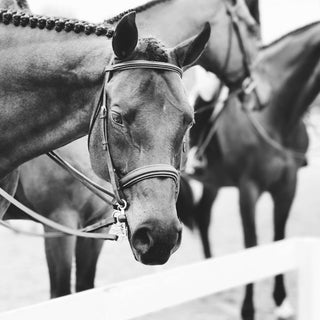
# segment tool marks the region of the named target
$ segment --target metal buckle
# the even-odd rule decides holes
[[[102,105],[101,108],[99,119],[105,119],[107,115],[107,109],[105,105]]]
[[[117,208],[113,213],[113,215],[115,222],[111,227],[109,233],[112,234],[116,235],[120,241],[127,237],[128,233],[127,229],[126,220],[125,210],[127,206],[127,202],[126,201],[122,199],[123,205],[118,204]]]
[[[246,80],[245,78],[242,84],[242,89],[245,94],[249,94],[256,88],[256,84],[252,78],[251,77],[247,77]]]

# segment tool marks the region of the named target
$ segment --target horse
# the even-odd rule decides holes
[[[245,248],[257,246],[257,238],[255,222],[255,205],[263,192],[269,192],[274,202],[274,241],[285,238],[285,228],[291,206],[295,195],[297,180],[297,171],[307,164],[306,153],[308,146],[308,136],[302,117],[320,91],[320,21],[293,31],[262,48],[254,65],[256,79],[264,85],[268,102],[263,110],[255,111],[250,107],[258,103],[255,94],[250,94],[245,97],[237,90],[230,93],[222,110],[213,122],[208,121],[211,117],[214,105],[198,100],[195,106],[195,123],[190,132],[190,146],[199,149],[194,152],[198,157],[203,156],[205,165],[195,167],[193,176],[209,186],[214,198],[220,188],[226,186],[236,186],[239,190],[239,198]],[[287,303],[283,275],[276,275],[273,295],[279,316],[284,313],[292,313]],[[253,292],[253,285],[248,283],[241,313],[243,319],[250,320],[254,319]],[[200,135],[213,137],[203,149],[204,139],[199,139]],[[209,209],[206,215],[211,215]],[[207,238],[207,233],[201,236]]]
[[[45,158],[43,157],[33,163],[22,165],[21,178],[17,188],[17,198],[24,203],[32,207],[37,209],[45,215],[68,226],[72,227],[85,225],[89,220],[87,210],[100,206],[103,207],[103,204],[89,194],[74,181],[70,182],[70,177],[61,173],[56,175],[55,165],[51,163],[43,164]],[[60,239],[53,239],[49,238],[45,240],[46,250],[50,276],[51,297],[59,296],[70,293],[70,275],[72,254],[76,245],[76,258],[77,270],[76,291],[80,291],[93,287],[96,262],[102,245],[100,240],[77,239],[76,244],[72,236]],[[190,180],[182,177],[181,189],[186,191],[180,192],[177,208],[183,221],[192,228],[192,223],[190,211],[190,206],[186,207],[184,202],[180,201],[181,195],[191,194],[192,189],[189,184]],[[252,20],[248,14],[241,0],[234,9],[237,14],[242,17],[240,21],[244,34],[250,34],[250,39],[256,41]],[[233,53],[240,49],[233,35],[233,29],[229,29],[230,42],[230,47],[223,50],[228,49],[229,61],[224,67],[228,69],[238,65],[233,60]],[[222,8],[226,8],[220,4],[219,9],[219,20],[215,16],[212,23],[215,24],[221,20],[220,26],[230,24],[230,18]],[[89,204],[84,207],[79,207],[80,200],[74,197],[71,186],[61,195],[64,185],[74,186],[74,190],[83,190],[79,193]],[[12,218],[21,217],[21,212],[16,208],[11,206],[7,213],[7,218]],[[37,167],[35,164],[47,172],[46,176],[37,173],[28,177],[33,168]],[[242,65],[241,59],[236,59],[237,63],[241,62],[237,72],[246,75]],[[53,186],[56,192],[52,192],[47,188],[43,188],[39,190],[39,185],[46,185]],[[186,36],[199,29],[200,21],[198,21],[194,30],[189,30]],[[193,207],[202,206],[202,201],[194,200]],[[86,165],[82,162],[86,173],[91,176],[92,174]],[[38,177],[40,183],[33,183],[35,177]],[[180,39],[175,40],[176,44],[185,35],[179,34]],[[207,225],[196,220],[197,225]],[[46,201],[50,204],[49,208],[45,207]],[[105,213],[108,214],[109,209],[105,206]],[[75,153],[77,161],[79,158],[78,153]],[[52,176],[50,181],[48,179],[50,172]],[[61,188],[56,187],[60,182]],[[62,153],[66,154],[65,147]],[[179,208],[181,203],[183,210]],[[94,210],[90,213],[94,216]],[[221,52],[220,57],[223,56],[223,52]],[[21,5],[19,9],[24,9]],[[89,252],[85,248],[90,248]],[[220,50],[220,47],[214,50]],[[188,199],[190,205],[190,196]],[[230,74],[234,74],[233,70]],[[75,148],[71,146],[71,150]],[[72,159],[68,159],[73,163]],[[78,215],[74,214],[78,211]],[[184,217],[188,212],[188,216]],[[205,17],[201,19],[204,21]]]
[[[239,40],[232,25],[232,21],[229,16],[234,14],[239,21],[238,25],[249,57],[254,56],[257,51],[257,26],[255,21],[250,15],[246,6],[243,0],[234,0],[225,2],[221,0],[217,1],[213,6],[206,3],[197,3],[195,8],[193,2],[187,4],[186,2],[166,0],[156,0],[135,9],[138,13],[138,25],[139,29],[142,34],[152,34],[165,40],[168,45],[175,44],[183,40],[188,36],[198,31],[206,20],[215,25],[215,32],[220,35],[222,30],[229,30],[229,37],[211,36],[206,50],[199,61],[199,64],[214,72],[218,75],[222,76],[226,83],[233,86],[247,76],[247,68],[244,64],[242,43]],[[14,20],[14,24],[19,25],[24,25],[28,24],[34,28],[34,32],[39,31],[36,27],[50,29],[55,29],[60,32],[63,29],[69,31],[75,28],[78,36],[83,33],[84,26],[80,23],[68,22],[68,20],[52,21],[49,19],[33,17],[29,22],[29,16],[23,17],[19,14],[14,15],[4,12],[4,18],[5,24],[13,25],[10,22]],[[21,149],[25,152],[17,152],[18,147],[11,150],[7,146],[8,155],[1,162],[0,173],[0,177],[4,177],[21,163],[44,152],[49,150],[43,146],[31,148],[30,153],[25,146]],[[183,10],[185,16],[181,16],[180,19],[189,19],[188,27],[193,26],[191,29],[184,28],[173,38],[172,32],[172,27],[176,27],[176,20],[171,15],[180,10],[182,6],[186,9],[186,4],[189,10]],[[109,26],[119,22],[126,12],[106,21]],[[98,26],[97,34],[106,34],[109,28]],[[94,28],[90,25],[86,25],[86,33],[91,33]],[[58,147],[59,143],[63,144],[67,143],[64,139],[60,138],[61,142],[54,144],[54,147]],[[199,12],[205,12],[206,16],[194,14],[196,9]],[[160,18],[165,19],[165,25],[162,20],[160,26],[156,23]],[[206,10],[200,10],[205,7],[214,9],[212,11]],[[168,14],[164,15],[163,11],[170,12],[170,17]],[[7,139],[7,144],[11,143],[11,139]],[[214,48],[219,46],[219,51]],[[71,141],[70,136],[67,141]],[[163,24],[166,28],[162,28]]]
[[[114,32],[102,25],[85,24],[81,22],[35,16],[1,10],[0,38],[4,48],[1,52],[0,67],[3,72],[0,78],[1,96],[1,129],[0,178],[11,181],[17,187],[16,176],[12,179],[6,175],[27,160],[56,148],[87,134],[89,129],[91,161],[94,170],[106,180],[110,180],[107,163],[114,179],[124,179],[129,186],[121,192],[130,205],[126,210],[128,219],[129,241],[135,259],[146,264],[164,264],[179,246],[181,235],[181,225],[176,214],[175,204],[182,140],[193,118],[193,111],[188,103],[181,81],[181,68],[187,69],[201,54],[210,35],[210,26],[206,25],[200,33],[181,44],[169,49],[154,38],[139,38],[135,20],[135,13],[126,14],[116,26]],[[155,161],[164,163],[167,179],[158,176],[145,180],[146,172],[152,175],[155,170]],[[132,179],[138,175],[143,179],[137,186]],[[132,60],[148,60],[139,64]],[[108,71],[106,80],[105,68],[109,63]],[[112,41],[106,40],[113,35]],[[1,218],[5,211],[2,207]]]
[[[217,10],[217,17],[215,14],[212,21],[212,24],[218,25],[222,28],[227,26],[229,31],[230,38],[228,42],[229,46],[227,47],[223,38],[219,38],[223,45],[222,47],[219,43],[219,47],[214,50],[223,50],[218,54],[214,55],[222,59],[225,50],[228,55],[228,61],[223,61],[224,64],[223,67],[218,67],[226,73],[225,78],[229,80],[229,74],[231,75],[229,83],[231,83],[233,78],[237,80],[241,77],[246,75],[244,68],[242,59],[236,56],[242,53],[239,52],[240,48],[239,44],[236,40],[236,37],[230,23],[230,18],[227,13],[226,8],[224,3],[218,0],[216,4]],[[236,4],[235,2],[233,10],[240,18],[239,23],[241,27],[242,31],[244,35],[249,35],[245,37],[245,38],[256,43],[255,24],[249,14],[248,16],[246,7],[243,5],[243,1],[239,0]],[[197,19],[197,23],[195,24],[193,29],[187,30],[187,32],[184,36],[183,32],[180,32],[177,39],[174,40],[175,44],[186,36],[198,30],[201,23],[207,17],[201,17],[201,21],[198,16]],[[51,296],[56,296],[64,294],[70,291],[70,289],[53,289],[58,286],[52,283]],[[28,202],[26,199],[25,192],[21,192],[22,188],[21,183],[18,186],[18,195],[22,194],[21,198],[30,204],[30,203],[30,198]],[[88,288],[93,286],[93,281],[89,280],[89,284],[84,285],[80,284],[76,286],[79,288]],[[11,217],[18,216],[11,211],[17,211],[17,209],[10,207],[7,217]],[[80,217],[73,222],[73,225],[82,224],[85,222]],[[139,13],[138,15],[142,22],[143,15],[150,14],[151,9],[148,9],[148,12],[144,12]],[[70,223],[70,220],[69,220],[61,215],[55,219],[64,222],[65,219],[67,219],[66,224]],[[161,8],[160,4],[165,5],[165,1],[156,1],[151,3],[150,2],[151,6],[158,4]],[[62,283],[66,284],[69,281],[63,281],[68,277],[67,275],[63,278],[60,274],[56,277],[62,279]],[[178,6],[184,5],[180,2],[175,2],[176,9],[180,9]],[[139,12],[144,10],[147,11],[145,7],[140,7],[135,9]],[[47,239],[46,243],[54,242],[55,240],[51,239]],[[119,15],[113,22],[113,24],[120,19]],[[65,267],[67,271],[67,269],[71,266],[67,263]],[[211,47],[213,48],[215,44],[216,40],[214,40]],[[168,34],[168,30],[165,30],[166,33],[163,33],[163,36]],[[62,186],[65,178],[61,177]],[[237,67],[236,73],[234,69],[233,71],[233,66]],[[53,175],[53,182],[57,178]],[[141,28],[138,21],[139,32]],[[35,191],[35,195],[39,193],[39,191]],[[67,244],[70,238],[66,238]],[[97,241],[98,247],[100,246],[99,241]],[[87,240],[83,239],[80,241],[84,242]],[[214,65],[218,65],[218,60]],[[52,252],[52,250],[47,250],[47,252]],[[82,279],[80,282],[81,283],[85,282]],[[156,17],[160,14],[155,13]],[[58,215],[56,213],[52,216]],[[172,5],[173,1],[169,4]],[[52,267],[55,268],[57,271],[57,267]],[[166,41],[168,40],[166,35]],[[47,172],[51,172],[48,169]],[[120,15],[122,18],[123,14]],[[162,30],[164,28],[159,28]],[[190,188],[189,192],[192,190]],[[58,210],[53,210],[55,212]],[[60,244],[62,241],[60,239]],[[68,244],[65,245],[68,247]],[[31,199],[33,199],[32,195]],[[53,282],[55,281],[53,278]]]

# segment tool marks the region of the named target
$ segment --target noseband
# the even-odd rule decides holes
[[[176,193],[179,189],[179,181],[180,175],[178,170],[169,164],[153,164],[140,167],[133,170],[128,173],[123,177],[119,178],[114,167],[110,151],[108,132],[108,116],[109,112],[106,99],[106,85],[110,80],[112,76],[112,72],[118,72],[135,69],[148,69],[165,71],[176,72],[181,78],[183,72],[181,68],[169,63],[141,60],[134,60],[107,66],[105,70],[106,74],[100,98],[90,123],[88,141],[88,147],[89,144],[93,128],[97,120],[98,119],[102,120],[102,148],[106,153],[106,158],[108,171],[113,189],[115,202],[114,203],[117,209],[123,210],[128,206],[123,196],[123,190],[132,186],[146,179],[157,178],[170,178],[174,180],[176,187]]]

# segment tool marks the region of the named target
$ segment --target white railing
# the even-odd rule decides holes
[[[39,304],[7,312],[0,313],[0,320],[41,319],[51,320],[64,319],[68,316],[78,320],[94,319],[98,320],[115,319],[130,319],[196,299],[211,294],[259,280],[292,270],[298,270],[298,320],[320,320],[320,240],[312,238],[297,238],[261,246],[226,256],[209,259],[205,261],[165,271],[115,284],[52,300]]]

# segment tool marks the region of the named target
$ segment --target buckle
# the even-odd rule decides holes
[[[113,235],[116,235],[118,240],[122,240],[127,237],[128,233],[127,229],[125,212],[124,211],[127,205],[127,204],[124,199],[123,201],[124,201],[123,205],[118,205],[118,209],[114,210],[113,215],[114,220],[115,222],[111,227],[109,233]]]
[[[107,109],[105,105],[102,105],[100,111],[101,109],[99,119],[106,119],[107,115]]]
[[[256,83],[254,81],[251,77],[247,77],[246,80],[245,78],[242,84],[242,90],[246,95],[251,93],[256,87]]]

